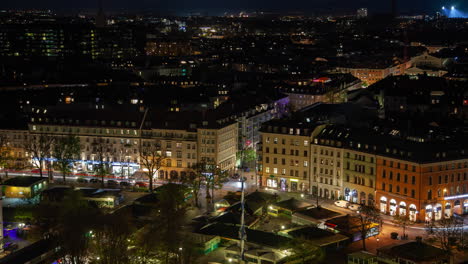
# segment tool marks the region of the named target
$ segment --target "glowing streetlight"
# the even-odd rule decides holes
[[[442,10],[445,10],[445,6],[442,6]]]
[[[453,6],[452,5],[451,10],[455,10],[455,6]]]

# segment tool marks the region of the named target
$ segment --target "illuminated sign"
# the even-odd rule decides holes
[[[468,196],[468,194],[462,194],[464,195],[449,196],[445,197],[445,200],[450,200],[463,198],[467,198]]]

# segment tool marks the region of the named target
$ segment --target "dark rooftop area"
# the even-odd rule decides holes
[[[389,256],[402,258],[413,261],[419,262],[424,261],[428,261],[447,257],[445,251],[437,247],[424,243],[416,241],[412,241],[414,242],[409,242],[404,244],[398,245],[390,245],[378,249],[379,256],[381,254],[389,255]]]
[[[281,201],[274,204],[274,206],[284,209],[292,211],[297,211],[304,208],[313,206],[312,205],[312,204],[293,198],[290,199]]]
[[[46,180],[48,179],[31,176],[19,176],[21,177],[17,177],[9,179],[5,181],[4,181],[3,185],[8,186],[14,186],[27,187],[39,182]]]
[[[313,207],[315,208],[310,208],[303,210],[297,211],[296,214],[299,214],[303,215],[317,219],[324,219],[333,217],[341,215],[340,214],[340,213],[321,207]]]
[[[273,233],[250,229],[246,228],[246,232],[248,239],[248,243],[252,243],[269,247],[277,248],[281,248],[287,245],[291,240],[285,236],[277,235]],[[231,239],[238,240],[239,238],[239,227],[234,225],[228,225],[217,223],[212,223],[201,228],[197,233],[208,235],[215,235]]]

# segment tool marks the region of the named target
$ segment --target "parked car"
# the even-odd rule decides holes
[[[95,178],[89,180],[91,181],[88,182],[93,183],[100,183],[103,181],[99,179],[93,179]]]
[[[335,206],[343,208],[347,208],[349,206],[349,202],[345,200],[339,200],[334,202]]]
[[[143,187],[148,187],[149,184],[145,182],[137,182],[136,181],[135,186],[145,188]]]
[[[84,178],[78,178],[77,181],[79,183],[88,183],[88,180]]]
[[[125,181],[121,181],[120,183],[120,187],[121,186],[125,187],[130,186],[130,183]]]
[[[4,250],[9,251],[13,251],[17,249],[18,249],[18,245],[16,243],[8,242],[6,244],[5,242],[4,249]]]
[[[108,186],[116,186],[120,184],[116,181],[114,180],[108,180],[107,183]]]
[[[348,210],[349,209],[353,211],[357,211],[361,209],[361,205],[357,204],[351,204],[348,206]]]

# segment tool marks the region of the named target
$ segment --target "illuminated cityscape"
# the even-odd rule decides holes
[[[283,2],[275,0],[220,2],[209,0],[173,2],[85,0],[80,2],[17,0],[0,8],[0,180],[2,187],[0,202],[0,264],[179,264],[218,263],[295,264],[299,263],[368,264],[445,264],[468,263],[468,18],[468,6],[463,1],[361,1],[329,0]]]

